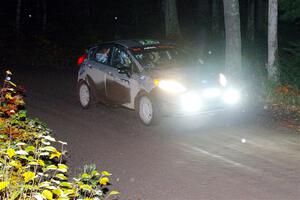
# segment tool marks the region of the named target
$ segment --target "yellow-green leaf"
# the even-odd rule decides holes
[[[62,187],[71,188],[72,186],[72,184],[68,182],[61,182],[59,185]]]
[[[68,166],[63,164],[58,164],[58,171],[65,172],[63,173],[67,172],[68,168]]]
[[[67,180],[68,178],[63,174],[58,174],[55,176],[61,180]]]
[[[37,160],[37,162],[40,166],[44,167],[45,165],[45,164],[43,160]]]
[[[99,176],[100,175],[98,171],[97,170],[93,170],[95,171],[92,171],[91,175],[94,176]]]
[[[8,164],[11,164],[9,165],[18,169],[22,167],[22,163],[21,165],[20,161],[17,161],[13,160]]]
[[[116,195],[121,194],[117,191],[110,191],[109,196],[114,195]]]
[[[109,179],[106,177],[101,178],[99,179],[99,183],[103,185],[107,185],[109,183]]]
[[[9,182],[7,181],[3,182],[0,182],[0,191],[6,188],[9,184]]]
[[[25,148],[25,150],[27,153],[32,152],[36,151],[35,150],[35,147],[33,146],[29,146]]]
[[[61,153],[59,151],[55,151],[50,155],[50,159],[52,159],[56,157],[59,158],[61,157]]]
[[[10,93],[7,93],[5,96],[5,98],[11,100],[13,98]]]
[[[52,193],[58,196],[59,197],[61,197],[63,193],[64,192],[60,189],[55,189],[51,191],[53,192]]]
[[[53,193],[49,190],[43,190],[42,195],[42,196],[48,200],[52,200],[53,198]]]
[[[112,174],[106,171],[103,171],[100,173],[104,176],[111,176]]]
[[[49,170],[56,170],[57,168],[57,166],[53,165],[49,165],[49,167],[48,165],[46,169]]]
[[[35,173],[30,171],[23,173],[23,175],[25,183],[26,183],[34,179],[35,177]]]
[[[9,198],[9,200],[15,200],[18,196],[19,198],[19,196],[21,192],[20,190],[18,191],[14,191]]]
[[[29,165],[38,165],[38,163],[34,161],[32,161],[27,164]]]
[[[64,194],[68,196],[68,195],[72,195],[72,196],[77,194],[76,191],[76,189],[74,188],[70,189],[65,189],[63,190]]]
[[[92,176],[86,173],[83,173],[81,177],[81,178],[86,179],[90,179],[91,177]]]
[[[86,184],[83,185],[82,186],[81,184],[80,189],[85,190],[90,192],[92,189],[92,187]]]
[[[49,146],[47,146],[40,149],[43,151],[48,151],[53,152],[57,151],[55,147]]]
[[[46,181],[42,182],[39,184],[39,187],[46,187],[50,186],[50,182]]]
[[[8,150],[7,148],[7,153],[10,159],[11,158],[15,155],[15,150],[11,148],[9,148]]]

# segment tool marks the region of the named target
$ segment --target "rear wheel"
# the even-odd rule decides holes
[[[82,81],[79,85],[78,90],[79,96],[79,100],[80,104],[84,109],[88,109],[91,103],[91,96],[90,89],[86,82]]]
[[[157,104],[156,105],[155,100],[150,97],[146,95],[144,95],[139,98],[139,100],[136,109],[137,114],[142,123],[148,126],[156,124],[160,121],[160,115]]]

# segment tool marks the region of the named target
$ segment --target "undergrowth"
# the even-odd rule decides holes
[[[52,135],[50,130],[46,124],[36,119],[28,118],[25,108],[24,95],[25,90],[11,82],[12,73],[7,71],[3,86],[0,90],[0,200],[22,200],[29,199],[44,200],[42,199],[50,200],[54,199],[63,200],[83,199],[87,200],[91,199],[98,200],[117,198],[119,192],[114,190],[110,190],[110,173],[104,170],[99,172],[94,165],[89,166],[85,166],[83,173],[72,179],[68,176],[68,172],[69,168],[66,162],[66,142],[56,140]],[[55,148],[54,145],[60,146],[60,149]]]

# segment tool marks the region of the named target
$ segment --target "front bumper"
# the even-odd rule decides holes
[[[209,90],[202,90],[196,91],[198,90],[191,91],[178,95],[170,95],[166,94],[162,91],[158,92],[157,99],[158,104],[163,115],[168,116],[188,116],[195,115],[221,112],[227,110],[238,108],[240,103],[238,100],[240,98],[235,96],[230,98],[236,98],[236,101],[229,102],[228,101],[228,94],[233,95],[227,91],[230,90],[220,89],[217,90],[213,89],[209,91],[211,92],[206,92]]]

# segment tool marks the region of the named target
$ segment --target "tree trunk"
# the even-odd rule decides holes
[[[173,39],[177,39],[181,37],[181,35],[179,25],[178,16],[177,11],[176,0],[164,0],[164,5],[165,23],[165,30],[166,38]]]
[[[267,13],[266,15],[267,5],[266,0],[256,0],[256,20],[257,18],[256,23],[257,30],[260,35],[265,35],[266,31],[267,31],[266,27],[267,21]]]
[[[220,6],[219,1],[221,0],[212,0],[212,32],[214,35],[218,35],[218,34],[220,30],[220,16],[219,18],[220,10]]]
[[[239,5],[239,1],[237,0],[223,0],[224,6],[225,31],[226,35],[226,42],[225,63],[225,69],[227,73],[227,75],[233,78],[233,79],[238,78],[241,72],[241,39],[240,20]]]
[[[16,13],[16,32],[19,36],[20,30],[20,22],[21,14],[22,0],[18,0],[17,2]]]
[[[247,37],[250,41],[254,42],[255,36],[255,0],[248,0],[248,10],[247,27]]]
[[[268,23],[268,64],[267,68],[268,74],[268,80],[272,80],[277,82],[279,79],[278,60],[278,42],[277,35],[278,15],[278,1],[276,0],[269,0],[269,4]]]
[[[43,0],[43,14],[42,25],[42,29],[44,33],[46,31],[47,21],[47,0]]]

